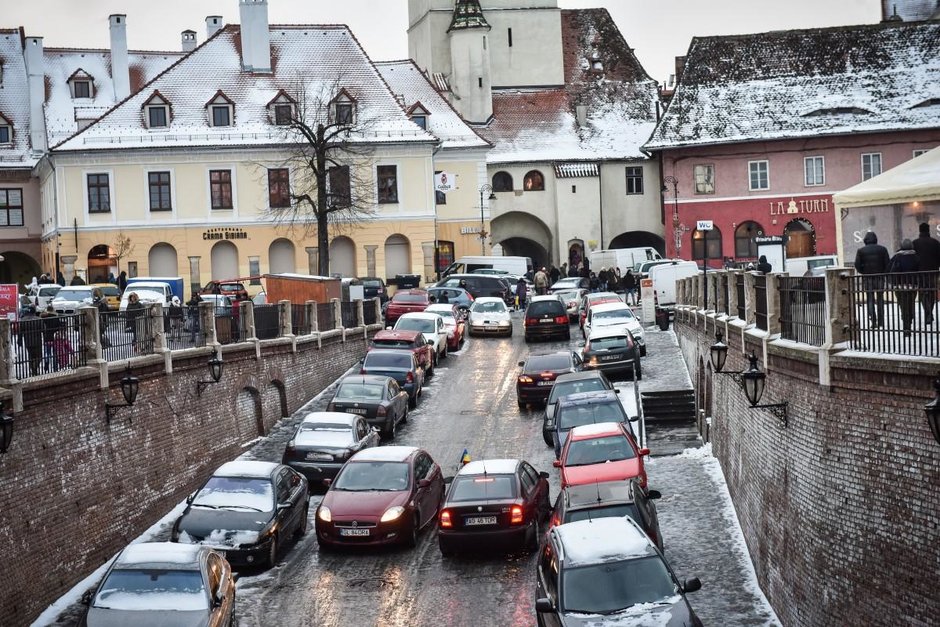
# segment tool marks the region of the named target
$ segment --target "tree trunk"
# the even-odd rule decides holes
[[[327,162],[326,156],[327,144],[325,140],[325,128],[321,123],[317,130],[316,161],[317,209],[318,275],[323,276],[330,276],[329,235],[328,229],[329,221],[329,209],[327,190],[327,172],[326,168]]]

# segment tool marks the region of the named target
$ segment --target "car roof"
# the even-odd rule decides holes
[[[566,567],[609,562],[653,555],[656,551],[651,541],[632,518],[626,517],[608,517],[567,523],[554,528],[553,533],[558,540],[561,547],[562,557]]]
[[[616,325],[607,325],[596,328],[592,328],[588,336],[588,341],[595,339],[600,339],[614,337],[621,337],[632,336],[625,325],[614,324]]]
[[[308,424],[323,423],[353,425],[357,416],[352,414],[337,412],[310,412],[303,417],[301,424]]]
[[[373,338],[373,340],[410,340],[412,341],[418,337],[423,335],[420,331],[406,330],[382,330],[377,332]]]
[[[387,349],[383,349],[375,351],[370,351],[366,353],[366,359],[368,359],[370,355],[372,355],[380,353],[381,355],[396,354],[402,355],[410,357],[414,357],[414,353],[411,349],[407,348],[391,348]]]
[[[368,448],[360,451],[353,456],[349,461],[378,461],[401,462],[405,461],[412,455],[419,450],[417,447],[403,446],[382,446]]]
[[[487,460],[479,460],[470,462],[462,467],[458,472],[458,475],[506,474],[514,474],[520,462],[518,459],[489,459]]]
[[[134,568],[146,566],[152,566],[160,564],[170,566],[175,570],[199,570],[200,553],[206,550],[203,546],[196,544],[185,544],[166,542],[149,542],[132,544],[126,547],[117,557],[114,564],[115,568]]]
[[[624,310],[628,310],[632,311],[629,306],[621,302],[611,302],[607,303],[599,303],[592,306],[592,310],[596,313],[600,313],[608,311]]]
[[[597,293],[587,294],[588,302],[594,302],[605,299],[616,299],[620,302],[620,296],[612,292],[595,292]]]
[[[452,310],[456,307],[452,304],[440,303],[429,305],[425,310],[425,312],[450,311],[454,311]]]
[[[421,312],[409,312],[401,315],[399,319],[412,319],[435,320],[441,317],[433,313]]]
[[[560,302],[556,295],[552,294],[553,295],[539,295],[531,297],[529,300],[530,303],[535,302],[549,301],[553,301]]]
[[[371,383],[378,384],[387,384],[392,378],[384,375],[368,374],[352,374],[344,377],[340,380],[340,384],[347,382]],[[321,412],[311,412],[314,413],[323,413]]]
[[[395,295],[402,294],[418,294],[416,295],[426,294],[427,292],[426,290],[418,288],[408,288],[410,289],[397,290]]]
[[[623,435],[621,423],[615,422],[601,422],[593,424],[579,426],[572,429],[569,437],[572,440],[591,439],[596,437],[618,435]]]
[[[474,303],[480,303],[497,302],[505,304],[502,298],[496,297],[479,297],[474,300]]]
[[[237,477],[268,478],[280,464],[270,462],[247,460],[235,460],[224,464],[217,469],[212,476]]]
[[[615,502],[625,503],[634,502],[634,495],[635,480],[626,481],[616,480],[564,487],[563,494],[564,501],[568,508],[584,508],[592,506],[598,506]]]
[[[601,370],[587,370],[585,371],[567,373],[556,378],[556,383],[579,380],[598,379],[605,380],[607,379]]]
[[[559,400],[560,406],[581,405],[586,405],[603,401],[619,402],[618,396],[614,390],[594,390],[596,391],[580,392],[568,395]]]

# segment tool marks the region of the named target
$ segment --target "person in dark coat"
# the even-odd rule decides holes
[[[70,283],[71,286],[77,286],[86,285],[86,282],[77,273],[73,278]]]
[[[109,316],[103,315],[110,311],[107,301],[99,288],[95,288],[92,293],[92,306],[96,307],[99,313],[98,318],[99,322],[100,342],[102,348],[107,348],[111,346],[111,342],[106,333],[109,320]]]
[[[913,241],[913,247],[918,259],[920,272],[931,272],[936,273],[940,268],[940,241],[930,236],[930,223],[920,223],[919,230],[919,237]],[[924,321],[928,326],[934,322],[934,307],[936,302],[937,274],[923,275],[921,279],[923,288],[920,292],[920,300],[924,313]]]
[[[773,271],[772,266],[767,260],[765,255],[760,255],[756,269],[763,274],[767,274]]]
[[[549,276],[551,280],[551,284],[554,285],[554,283],[558,282],[560,275],[559,269],[552,264],[549,271]]]
[[[123,293],[127,286],[127,276],[126,271],[121,271],[117,279],[117,284],[121,292]]]
[[[141,330],[141,326],[145,320],[143,303],[141,303],[137,294],[132,292],[129,297],[125,315],[126,325],[129,328],[132,335],[135,352],[139,352],[138,336]]]
[[[864,275],[882,275],[887,272],[890,261],[889,253],[885,247],[877,243],[877,235],[870,230],[864,237],[863,241],[865,245],[857,251],[855,262],[855,268],[858,273]],[[863,284],[867,297],[867,312],[872,329],[883,326],[884,314],[884,290],[885,284],[883,276],[871,276],[863,278]]]
[[[54,372],[58,370],[59,366],[55,350],[55,339],[58,332],[61,327],[61,321],[57,315],[51,303],[40,316],[42,323],[43,355],[43,364],[45,372]]]
[[[625,300],[626,304],[630,305],[632,299],[632,305],[636,305],[638,301],[637,296],[637,280],[631,269],[628,269],[622,280],[622,284],[625,292]]]
[[[919,261],[913,245],[910,239],[904,239],[899,250],[890,261],[889,271],[892,275],[891,280],[901,314],[902,326],[905,338],[910,336],[914,315],[917,291],[917,278],[915,274],[919,271]]]
[[[35,307],[31,305],[26,308],[17,324],[18,343],[25,348],[30,376],[36,376],[41,374],[41,369],[43,349],[43,322],[36,313]]]
[[[524,278],[520,277],[516,285],[516,294],[518,301],[518,308],[520,311],[524,309],[526,305],[528,287],[526,282]]]

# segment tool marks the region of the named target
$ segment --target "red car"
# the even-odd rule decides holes
[[[400,316],[406,313],[415,312],[422,312],[431,304],[428,291],[420,289],[406,289],[397,291],[388,303],[385,312],[385,324],[388,326],[393,326]]]
[[[421,529],[436,520],[444,496],[445,486],[441,470],[426,451],[409,446],[383,446],[362,450],[349,459],[332,482],[316,513],[316,531],[320,550],[327,550],[339,546],[371,546],[387,544],[404,544],[415,547]]]
[[[465,336],[465,320],[464,316],[454,304],[432,304],[424,311],[430,313],[434,313],[438,315],[443,319],[444,325],[447,331],[447,350],[456,352],[462,344]]]
[[[580,308],[579,317],[579,325],[583,335],[584,324],[586,320],[587,313],[591,306],[606,303],[621,303],[623,302],[618,295],[612,292],[600,292],[596,293],[589,293],[583,296]]]
[[[427,344],[423,334],[419,331],[395,330],[384,330],[376,333],[372,340],[369,350],[393,349],[398,350],[406,349],[411,351],[415,354],[419,364],[425,369],[426,376],[432,376],[434,364],[433,355],[433,347]]]
[[[649,448],[639,449],[624,423],[604,422],[574,428],[568,437],[559,459],[554,462],[554,466],[561,469],[561,487],[591,484],[608,481],[624,481],[638,476],[641,485],[645,490],[647,483],[647,477],[642,457],[649,455]]]

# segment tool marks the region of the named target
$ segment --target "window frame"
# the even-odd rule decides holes
[[[163,129],[169,127],[169,107],[165,104],[156,104],[152,105],[147,105],[146,109],[147,111],[147,126],[151,129]],[[163,124],[154,124],[153,116],[157,111],[161,111],[163,115]]]
[[[0,188],[0,196],[4,199],[3,204],[0,208],[0,214],[6,214],[6,224],[0,224],[0,228],[11,227],[21,227],[25,226],[25,217],[24,194],[23,188],[12,188]],[[19,192],[19,205],[10,205],[9,197],[11,192]],[[19,223],[12,223],[10,211],[19,209]]]
[[[769,159],[748,161],[748,173],[749,191],[766,191],[770,189]],[[763,174],[765,178],[764,185],[760,186],[761,180],[761,174],[760,169],[762,165],[764,170]],[[754,179],[756,173],[758,186],[754,185]]]
[[[920,156],[930,151],[930,149],[913,149],[912,152],[912,158],[915,158]]]
[[[274,125],[279,126],[291,126],[294,113],[293,103],[285,102],[281,102],[273,104],[273,117]],[[286,120],[280,115],[286,108]]]
[[[208,169],[208,173],[210,209],[214,211],[225,211],[234,210],[235,201],[234,196],[234,182],[233,169],[229,168],[224,169],[220,168]],[[215,187],[219,186],[220,193],[227,184],[228,188],[228,196],[229,206],[220,205],[216,206],[216,198]],[[228,175],[228,181],[213,181],[213,174],[223,174],[224,173]]]
[[[82,78],[80,79],[73,79],[72,83],[73,89],[72,88],[73,99],[91,99],[93,94],[92,86],[92,82],[90,79]],[[79,85],[81,85],[87,93],[83,95],[79,95]]]
[[[337,165],[327,169],[327,174],[328,196],[333,206],[337,206],[336,199],[341,198],[343,203],[340,208],[346,208],[352,205],[351,188],[351,166],[347,165]],[[335,193],[334,189],[339,181],[344,183],[346,194],[342,195]],[[336,178],[338,175],[333,172],[346,172],[345,178],[341,180]]]
[[[494,193],[507,192],[511,192],[515,191],[514,186],[514,180],[512,175],[508,171],[500,170],[494,174],[491,180],[491,184]],[[508,189],[503,185],[497,185],[497,178],[503,175],[502,181],[508,180]]]
[[[213,103],[209,105],[210,115],[210,123],[213,128],[227,128],[233,126],[233,108],[231,105],[222,103]],[[228,119],[228,124],[216,124],[216,112],[224,111]]]
[[[399,204],[398,179],[398,167],[394,164],[376,164],[376,195],[378,204]],[[386,185],[383,187],[383,181],[391,181],[391,185]],[[392,169],[390,175],[389,172],[390,167]],[[383,189],[385,190],[383,195]]]
[[[763,232],[763,226],[754,220],[745,220],[735,226],[734,233],[734,248],[735,258],[757,258],[757,245],[753,241],[753,237],[760,236]],[[747,247],[746,254],[740,254],[739,249],[739,242],[745,241],[744,237],[739,237],[739,232],[744,225],[751,224],[756,225],[755,234],[751,237],[747,239]]]
[[[523,191],[528,192],[545,191],[545,177],[543,173],[537,169],[533,169],[526,173],[523,179]],[[533,181],[532,185],[530,187],[530,181]],[[538,183],[534,183],[537,179]]]
[[[3,123],[0,123],[0,133],[7,132],[7,138],[3,139],[0,135],[0,145],[13,145],[13,129],[11,125]]]
[[[813,156],[804,157],[804,186],[810,187],[825,186],[825,157],[822,155],[815,155]],[[818,163],[819,171],[817,172],[816,164],[813,166],[814,182],[810,181],[809,163]]]
[[[411,121],[417,125],[424,130],[427,130],[428,115],[423,113],[415,113],[410,116]],[[417,121],[421,119],[421,122]]]
[[[111,172],[85,172],[85,197],[89,214],[108,214],[112,212],[112,205],[110,191]],[[102,194],[101,189],[106,195],[106,207],[101,209]],[[91,177],[104,177],[105,181],[103,185],[99,179],[92,183]],[[94,189],[96,192],[94,198],[92,194]]]
[[[447,194],[441,191],[435,190],[435,205],[447,205]],[[443,170],[437,170],[433,173],[436,175],[440,174]]]
[[[883,157],[881,152],[874,152],[870,153],[861,153],[861,171],[862,181],[868,180],[883,173]],[[877,157],[878,165],[878,172],[874,173],[872,158]],[[865,163],[867,157],[869,161],[868,167],[870,172],[870,175],[866,177],[866,165]]]
[[[288,208],[292,206],[290,183],[290,172],[289,168],[284,167],[280,168],[267,168],[268,190],[268,204],[269,208]]]
[[[353,102],[345,100],[341,100],[333,103],[334,123],[341,126],[349,126],[355,124],[355,107]],[[348,112],[348,115],[340,112]]]
[[[710,253],[709,249],[715,246],[717,241],[717,255],[708,254],[707,260],[719,260],[723,259],[723,235],[721,231],[718,227],[713,226],[713,229],[709,231],[699,231],[697,228],[691,231],[692,257],[692,261],[705,260],[706,258],[705,254]],[[700,238],[696,238],[697,232],[705,234]],[[709,238],[709,234],[717,234],[717,238],[713,237]],[[700,246],[696,246],[697,242],[701,242]],[[701,251],[696,250],[701,247]]]
[[[626,186],[626,195],[644,195],[644,170],[642,166],[625,166]]]
[[[705,164],[697,164],[693,165],[693,187],[695,195],[715,195],[715,179],[716,181],[715,165],[710,163]],[[701,169],[702,176],[701,185],[701,189],[699,183],[699,169]],[[711,176],[711,180],[709,184],[707,175],[709,172]],[[710,184],[711,190],[707,189],[705,186]]]
[[[147,177],[147,188],[148,208],[151,213],[155,212],[159,213],[166,212],[172,212],[174,209],[174,202],[172,185],[173,181],[172,171],[166,170],[152,170],[145,173]],[[154,186],[156,185],[158,189],[158,194],[162,195],[160,188],[166,187],[166,200],[169,206],[154,207],[153,200]],[[151,179],[155,175],[159,176],[166,175],[166,181],[157,181],[156,183]]]

